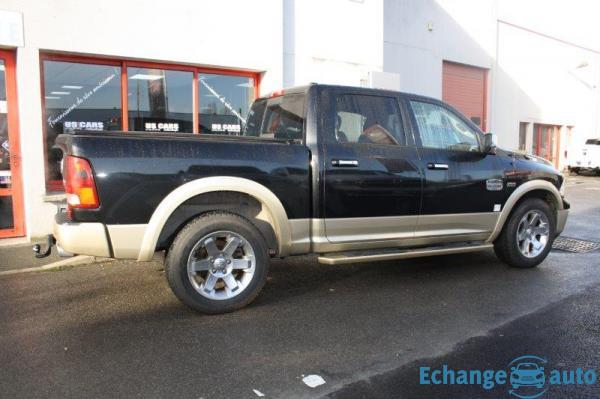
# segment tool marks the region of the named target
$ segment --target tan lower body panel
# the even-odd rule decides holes
[[[473,234],[484,233],[491,234],[500,216],[500,212],[487,212],[483,213],[444,214],[436,215],[423,215],[419,216],[418,224],[415,231],[415,236],[417,237],[458,235],[463,234]]]
[[[306,253],[306,245],[313,243],[310,252],[322,253],[383,248],[391,248],[412,247],[436,244],[486,240],[490,235],[499,217],[498,211],[489,213],[480,213],[433,215],[390,217],[384,217],[341,219],[300,219],[292,221],[292,247],[291,254]],[[337,242],[333,242],[329,234],[334,231]]]
[[[131,224],[127,225],[107,225],[113,252],[113,257],[121,259],[137,259],[139,255],[144,235],[147,225],[145,224]]]
[[[361,218],[333,219],[297,219],[288,221],[291,234],[290,254],[322,253],[381,248],[421,246],[425,245],[463,241],[475,241],[487,239],[497,220],[499,213],[472,213],[470,214],[457,214]],[[114,258],[138,259],[144,235],[148,225],[144,224],[131,224],[127,225],[106,225]],[[337,242],[332,242],[326,232],[326,225],[328,234],[332,231]]]
[[[445,248],[427,248],[394,252],[385,252],[373,254],[363,254],[365,255],[339,253],[319,256],[318,261],[323,264],[335,265],[373,261],[381,261],[422,257],[463,253],[487,250],[493,248],[493,244],[482,244],[480,245],[469,245]]]
[[[413,238],[419,217],[417,216],[391,216],[389,217],[370,217],[348,218],[324,219],[324,224],[327,240],[333,243],[338,243],[362,241],[379,241],[392,239],[409,238]]]
[[[311,232],[310,234],[311,226],[311,219],[306,218],[304,219],[293,219],[289,220],[290,232],[291,232],[290,253],[291,255],[302,254],[308,254],[311,250]]]
[[[559,234],[564,230],[569,212],[569,210],[567,209],[562,209],[564,210],[559,210],[558,209],[557,214],[556,233]]]

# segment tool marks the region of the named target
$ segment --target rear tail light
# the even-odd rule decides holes
[[[100,207],[92,170],[90,163],[85,159],[69,155],[65,157],[63,167],[63,180],[67,197],[67,203],[70,208],[77,208],[92,209]]]

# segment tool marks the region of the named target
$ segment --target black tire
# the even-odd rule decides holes
[[[262,235],[254,225],[244,218],[234,214],[222,212],[213,212],[199,216],[186,225],[175,238],[168,252],[165,262],[165,270],[168,282],[173,292],[184,304],[197,311],[208,314],[217,314],[231,312],[246,306],[256,298],[266,282],[269,264],[268,247]],[[202,295],[193,285],[188,274],[188,259],[196,244],[204,237],[218,231],[228,231],[238,234],[244,238],[254,251],[255,267],[254,272],[247,286],[234,297],[226,299],[212,299]]]
[[[555,217],[549,205],[543,200],[536,198],[530,198],[520,203],[516,209],[514,210],[505,224],[502,232],[494,244],[494,250],[498,258],[505,263],[512,267],[521,268],[531,268],[536,266],[542,262],[547,256],[552,246],[554,240],[556,228],[556,222]],[[522,254],[517,241],[517,232],[520,221],[529,211],[536,211],[544,213],[547,218],[549,234],[547,243],[541,253],[534,257],[528,257]]]

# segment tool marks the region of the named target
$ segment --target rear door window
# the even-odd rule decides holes
[[[355,143],[389,145],[405,145],[405,137],[397,101],[396,98],[370,95],[344,94],[336,97],[336,121],[335,136],[337,141],[341,143]]]
[[[267,99],[260,99],[254,102],[249,112],[244,135],[267,138],[293,140],[301,141],[303,137],[305,113],[305,94],[287,94],[289,95],[280,96]]]

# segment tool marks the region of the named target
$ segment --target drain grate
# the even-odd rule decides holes
[[[567,237],[560,236],[555,239],[553,244],[552,249],[556,250],[569,252],[576,253],[585,253],[600,249],[600,243],[596,242],[578,239]]]

